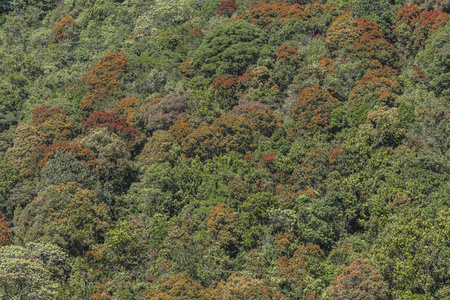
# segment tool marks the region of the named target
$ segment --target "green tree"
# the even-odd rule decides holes
[[[435,31],[431,37],[426,42],[424,51],[418,55],[418,59],[419,65],[424,71],[427,76],[430,83],[430,86],[435,93],[447,99],[450,97],[450,41],[450,26],[448,23],[447,26]]]
[[[105,203],[98,203],[96,193],[90,190],[79,188],[75,182],[70,183],[50,186],[31,202],[24,210],[21,215],[17,230],[17,235],[19,239],[25,242],[33,241],[52,242],[68,250],[71,254],[82,255],[88,250],[90,245],[103,241],[103,236],[110,226],[110,212]]]
[[[380,271],[389,283],[395,295],[403,299],[411,299],[415,295],[432,296],[439,289],[448,286],[450,266],[449,262],[450,252],[448,245],[450,238],[450,229],[448,225],[450,221],[450,212],[447,208],[438,213],[435,217],[426,215],[425,211],[418,209],[412,209],[398,216],[394,223],[388,226],[384,232],[375,243],[372,249],[372,258]]]
[[[31,242],[23,246],[17,246],[13,245],[0,247],[0,297],[3,299],[49,299],[53,297],[59,284],[65,279],[69,272],[70,267],[68,255],[63,252],[61,248],[51,244],[35,243]]]
[[[131,179],[128,175],[132,170],[132,164],[130,160],[131,155],[124,141],[114,133],[110,133],[107,128],[98,128],[93,130],[86,136],[80,140],[80,143],[92,150],[96,159],[100,165],[103,178],[107,181],[114,184],[118,184],[117,189],[127,185]]]
[[[226,73],[231,74],[236,77],[243,74],[248,67],[255,64],[260,56],[262,50],[267,38],[265,32],[253,25],[241,20],[226,23],[216,27],[203,39],[202,43],[193,55],[192,66],[197,70],[199,75],[209,78]]]

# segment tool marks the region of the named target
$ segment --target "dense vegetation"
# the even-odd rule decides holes
[[[450,3],[446,0],[370,0],[314,2],[306,0],[159,0],[149,1],[127,0],[0,0],[0,299],[8,299],[374,299],[450,299]]]

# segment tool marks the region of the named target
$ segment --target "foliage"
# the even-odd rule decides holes
[[[430,86],[435,93],[444,97],[448,97],[450,94],[450,87],[447,79],[450,73],[449,56],[449,45],[448,38],[450,30],[450,25],[448,25],[436,31],[429,39],[425,45],[425,49],[419,56],[419,65],[424,71],[429,81]]]
[[[390,226],[389,226],[384,234],[380,236],[372,251],[373,258],[380,271],[390,284],[397,296],[408,297],[413,297],[414,294],[420,294],[430,296],[438,289],[444,287],[443,283],[448,280],[448,267],[447,258],[449,254],[447,243],[449,233],[446,224],[448,224],[449,216],[448,210],[441,211],[435,218],[428,217],[422,212],[413,209],[400,215],[398,219]]]
[[[188,104],[190,93],[183,91],[178,91],[165,96],[162,100],[157,103],[150,106],[144,114],[145,122],[148,132],[152,133],[157,130],[167,130],[176,121],[184,117],[186,117],[189,111]]]
[[[449,23],[448,0],[370,0],[334,0],[317,2],[304,0],[166,0],[144,1],[102,0],[30,0],[0,1],[0,299],[404,299],[450,299],[448,215],[450,192]]]
[[[62,251],[59,247],[49,244],[30,242],[23,247],[14,245],[0,247],[0,287],[0,296],[13,299],[47,299],[55,295],[58,284],[68,273],[69,261],[67,254]]]
[[[80,80],[84,83],[87,90],[86,94],[83,97],[80,104],[80,110],[85,113],[88,113],[101,108],[105,107],[105,102],[114,94],[114,90],[119,86],[119,81],[117,80],[120,75],[125,73],[128,62],[128,58],[121,52],[110,52],[101,57],[100,61],[96,62],[93,68],[84,75]]]
[[[330,299],[386,299],[388,296],[388,287],[387,283],[383,281],[383,278],[379,272],[370,265],[359,259],[352,262],[349,266],[344,268],[343,272],[337,277],[329,293]]]
[[[181,145],[184,152],[187,156],[192,157],[198,155],[202,158],[211,158],[214,156],[233,151],[235,151],[243,154],[251,150],[255,147],[252,129],[247,121],[243,117],[230,114],[226,115],[224,114],[210,125],[206,123],[202,123],[199,127],[184,138]]]
[[[105,112],[104,113],[98,112],[94,112],[89,118],[83,125],[82,131],[86,135],[98,128],[106,128],[108,132],[116,134],[119,137],[125,142],[127,146],[126,148],[130,151],[134,150],[135,148],[139,146],[143,139],[142,134],[129,124],[126,119],[121,117],[117,114]]]
[[[397,13],[396,22],[393,26],[393,32],[397,40],[396,46],[400,49],[404,51],[404,53],[409,55],[417,53],[417,51],[423,47],[427,38],[436,30],[444,26],[450,18],[450,15],[446,13],[442,13],[438,11],[431,11],[421,12],[416,5],[410,5],[399,9]]]
[[[11,229],[8,228],[6,222],[2,217],[1,211],[0,213],[0,248],[4,246],[10,245],[12,242],[12,233]]]
[[[113,133],[108,132],[107,128],[98,128],[93,130],[90,134],[81,139],[80,143],[88,147],[93,153],[100,166],[103,178],[109,182],[118,184],[118,186],[125,185],[130,178],[126,178],[128,173],[130,172],[131,165],[130,158],[131,156],[124,141],[120,137]]]
[[[298,130],[303,131],[310,134],[326,132],[330,129],[330,114],[338,105],[337,101],[333,96],[318,85],[313,86],[315,87],[305,89],[299,92],[298,102],[293,111],[293,117],[297,124]]]
[[[52,35],[49,41],[49,44],[59,43],[63,42],[67,39],[71,38],[72,35],[74,30],[78,25],[75,21],[72,16],[64,16],[66,17],[58,18],[58,19],[54,26],[52,33]]]
[[[365,102],[371,108],[382,105],[393,106],[395,100],[401,92],[401,88],[399,83],[393,80],[393,77],[398,74],[398,71],[387,66],[383,66],[379,65],[376,69],[370,70],[360,79],[358,83],[351,91],[349,97],[349,102]]]
[[[96,193],[91,190],[80,188],[74,181],[70,183],[50,186],[45,190],[25,208],[20,217],[17,232],[18,237],[25,242],[36,241],[48,242],[56,244],[67,250],[69,253],[82,255],[88,250],[90,245],[101,242],[104,234],[110,227],[110,213],[108,207],[103,203],[97,203]]]
[[[216,14],[220,15],[224,15],[228,17],[231,17],[233,13],[237,10],[238,7],[234,0],[225,0],[220,2],[217,8]]]
[[[205,77],[213,77],[227,73],[236,76],[242,75],[248,67],[256,63],[259,57],[266,39],[266,35],[263,31],[252,25],[242,20],[238,20],[223,24],[216,27],[208,34],[205,37],[193,56],[192,67],[197,70],[198,74]]]

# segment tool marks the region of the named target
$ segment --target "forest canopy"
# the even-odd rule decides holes
[[[359,0],[164,0],[146,1],[124,0],[0,0],[0,299],[82,299],[86,300],[167,299],[330,299],[450,299],[450,6],[448,0],[413,1]]]

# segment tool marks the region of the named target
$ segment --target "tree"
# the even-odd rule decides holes
[[[49,109],[44,106],[36,107],[32,112],[32,125],[36,127],[37,132],[41,139],[41,143],[48,146],[56,143],[65,141],[71,138],[73,134],[73,125],[67,116],[65,112],[58,108],[54,107]]]
[[[443,12],[450,13],[450,4],[448,1],[442,0],[427,1],[421,0],[410,0],[407,2],[409,6],[414,5],[418,5],[421,11],[429,11],[431,10]]]
[[[195,130],[185,137],[181,144],[183,152],[189,157],[194,157],[198,155],[202,158],[211,158],[218,155],[232,151],[243,153],[250,151],[255,148],[253,132],[247,121],[243,117],[229,114],[224,114],[210,125],[203,123]]]
[[[17,128],[15,132],[14,146],[8,149],[6,153],[10,163],[19,170],[20,176],[27,178],[31,178],[35,176],[36,168],[35,162],[33,162],[32,156],[34,148],[42,144],[42,141],[36,129],[33,125],[21,123]]]
[[[237,95],[239,98],[239,102],[242,103],[253,101],[259,101],[272,104],[276,101],[276,97],[279,93],[278,86],[274,83],[271,72],[266,66],[257,66],[259,67],[251,68],[247,69],[244,74],[238,77],[239,88],[238,89]]]
[[[219,15],[224,15],[227,17],[231,17],[238,7],[234,0],[225,0],[220,2],[217,8],[216,14]]]
[[[130,153],[125,143],[119,136],[114,133],[110,133],[107,128],[97,128],[92,130],[91,130],[89,134],[81,139],[80,143],[88,147],[93,153],[100,166],[102,175],[106,181],[117,184],[117,186],[127,185],[129,180],[132,180],[126,176],[131,170]]]
[[[278,204],[274,196],[267,192],[262,192],[251,195],[239,208],[239,217],[237,227],[237,232],[240,237],[242,243],[246,248],[253,249],[260,242],[260,238],[268,228],[269,220],[269,211],[272,209],[277,208]]]
[[[69,272],[69,259],[66,253],[63,252],[61,248],[51,244],[37,243],[31,242],[21,246],[12,245],[8,246],[0,247],[0,297],[7,299],[37,299],[42,300],[52,298],[55,294],[58,286],[67,276]]]
[[[351,299],[372,300],[378,300],[387,299],[389,290],[387,285],[379,271],[372,266],[360,259],[356,259],[349,266],[345,267],[341,274],[336,278],[329,292],[330,299],[337,300]]]
[[[125,73],[128,63],[128,58],[121,52],[110,52],[101,57],[100,61],[96,62],[93,68],[84,75],[81,79],[85,84],[87,91],[83,97],[80,104],[80,110],[84,113],[88,113],[105,107],[108,102],[107,100],[114,94],[114,91],[119,85],[118,77]]]
[[[223,109],[229,108],[235,105],[238,99],[236,94],[238,89],[238,82],[236,78],[230,74],[221,74],[213,79],[211,86],[215,93],[216,97],[218,97],[218,101]]]
[[[157,130],[166,130],[175,123],[174,122],[187,116],[189,112],[189,108],[188,105],[190,96],[189,92],[182,91],[178,91],[165,96],[162,100],[155,104],[150,106],[146,111],[144,115],[144,120],[147,130],[151,133]]]
[[[156,289],[147,291],[144,295],[144,299],[148,300],[167,299],[179,300],[186,299],[206,299],[205,294],[204,288],[199,284],[194,281],[191,277],[183,273],[178,273],[180,274],[175,274],[169,277],[169,279],[162,281]]]
[[[378,24],[363,18],[355,19],[360,36],[358,40],[353,45],[353,53],[357,58],[370,60],[373,59],[379,60],[382,64],[397,67],[401,65],[400,55],[393,45],[388,42],[380,31]]]
[[[399,215],[392,225],[388,225],[384,233],[379,236],[372,249],[372,259],[384,277],[389,282],[395,296],[401,296],[412,299],[415,295],[432,296],[438,289],[443,288],[449,279],[449,271],[450,267],[449,260],[450,253],[447,244],[450,237],[450,233],[448,225],[450,220],[450,213],[448,209],[441,210],[435,217],[428,217],[421,209],[412,209]]]
[[[94,130],[98,128],[106,128],[109,133],[113,133],[122,139],[126,144],[128,151],[138,150],[135,148],[139,147],[144,138],[142,134],[128,123],[127,120],[114,113],[102,112],[95,112],[90,115],[89,119],[83,124],[82,132],[86,135],[90,134]]]
[[[70,182],[76,182],[80,187],[88,189],[94,190],[98,193],[101,192],[100,175],[98,168],[95,168],[96,166],[90,168],[87,164],[76,159],[72,152],[68,152],[64,153],[57,151],[56,152],[53,159],[49,160],[40,172],[40,179],[37,184],[36,189],[39,193],[46,189],[50,185],[68,184]]]
[[[210,235],[212,240],[217,242],[222,247],[230,253],[234,254],[237,249],[235,248],[237,243],[236,236],[236,228],[234,228],[236,220],[236,216],[232,211],[230,207],[223,203],[219,203],[214,206],[210,208],[210,212],[208,216],[205,220],[207,230]]]
[[[397,12],[396,22],[393,26],[393,33],[396,39],[396,46],[403,52],[405,56],[411,56],[416,54],[424,45],[428,37],[430,37],[434,31],[444,26],[450,18],[449,14],[436,11],[421,12],[416,5],[409,5],[399,9]]]
[[[152,6],[136,20],[139,30],[152,33],[152,34],[163,28],[167,28],[172,25],[179,25],[193,18],[195,12],[194,8],[198,3],[194,0],[156,0]]]
[[[395,147],[400,144],[405,135],[405,129],[401,127],[400,121],[397,108],[389,108],[384,106],[375,111],[369,111],[367,118],[367,122],[373,126],[372,138],[374,142],[378,145],[386,146]]]
[[[74,30],[78,25],[75,21],[72,16],[65,16],[61,18],[58,18],[56,22],[52,31],[52,35],[49,41],[49,44],[55,44],[63,42],[67,39],[71,38],[74,32]]]
[[[184,118],[176,121],[175,121],[174,125],[171,126],[167,132],[170,134],[177,143],[181,144],[184,139],[191,133],[195,130],[193,125],[192,125],[190,121],[185,118]]]
[[[262,135],[266,137],[271,137],[276,131],[281,129],[283,122],[280,117],[276,117],[272,109],[265,105],[258,102],[249,102],[247,103],[241,104],[234,107],[230,114],[233,115],[238,115],[244,117],[250,125],[254,132],[258,134]]]
[[[326,36],[325,45],[329,54],[336,55],[340,52],[346,51],[348,52],[352,50],[351,46],[358,40],[360,34],[359,34],[356,21],[353,19],[349,13],[345,13],[336,18],[326,32]]]
[[[255,279],[250,276],[239,273],[234,273],[225,281],[220,282],[215,289],[207,289],[207,295],[206,299],[216,300],[223,299],[234,299],[238,300],[251,299],[262,299],[266,300],[271,299],[287,299],[274,293],[271,288],[264,283],[262,279],[261,280]]]
[[[227,73],[236,77],[244,73],[247,68],[257,62],[266,39],[266,34],[255,26],[244,21],[239,20],[223,24],[216,27],[205,37],[193,56],[192,67],[197,70],[199,75],[204,76],[205,78],[218,76]]]
[[[270,30],[274,25],[275,21],[298,20],[307,20],[309,16],[307,14],[300,5],[296,4],[286,3],[280,2],[282,3],[260,3],[247,12],[245,15],[238,16],[237,18],[248,17],[252,23],[265,30]]]
[[[143,104],[141,100],[135,97],[126,97],[118,101],[111,107],[110,112],[114,113],[118,115],[123,118],[125,118],[130,125],[133,126],[137,120],[138,114],[142,108]]]
[[[380,61],[384,64],[397,67],[400,63],[398,54],[396,50],[384,37],[383,33],[381,33],[377,24],[364,18],[354,19],[347,12],[338,17],[327,30],[325,44],[327,51],[332,57],[336,57],[339,61],[343,61],[348,57],[355,56],[360,59],[376,59]]]
[[[354,105],[356,102],[363,102],[367,104],[369,108],[373,108],[377,106],[393,106],[395,99],[402,93],[399,82],[394,81],[393,77],[397,75],[398,71],[389,67],[378,64],[374,69],[370,70],[359,80],[358,84],[354,87],[350,93],[348,101]]]
[[[312,276],[319,271],[320,267],[319,263],[323,257],[323,252],[317,245],[307,244],[306,246],[300,245],[291,258],[283,256],[278,260],[274,270],[274,275],[272,279],[274,287],[274,289],[290,299],[315,299],[313,293],[305,291],[306,281]]]
[[[142,151],[139,156],[139,160],[143,165],[146,168],[156,163],[162,163],[167,162],[174,163],[179,154],[181,150],[180,147],[173,137],[169,132],[161,130],[157,130],[153,135],[150,140],[146,143]]]
[[[19,182],[19,174],[18,170],[11,165],[8,160],[6,156],[0,153],[0,204],[0,210],[5,211],[6,202],[12,188]]]
[[[75,142],[71,142],[65,141],[60,143],[54,144],[47,147],[41,146],[35,147],[32,154],[32,159],[40,169],[41,168],[45,167],[48,161],[54,158],[57,152],[66,153],[70,153],[74,155],[75,159],[86,164],[87,166],[91,167],[95,167],[99,165],[94,155],[93,151],[86,146],[82,144]]]
[[[21,215],[17,230],[17,235],[23,242],[35,241],[50,242],[58,245],[65,249],[70,253],[83,256],[92,244],[101,243],[105,232],[110,228],[110,213],[108,208],[105,203],[98,203],[96,193],[91,190],[81,188],[74,182],[70,183],[50,186],[42,192],[31,203],[27,205]]]
[[[448,79],[450,75],[450,50],[450,44],[449,40],[450,34],[450,26],[448,23],[446,26],[436,31],[426,42],[424,51],[418,56],[419,65],[425,73],[429,81],[431,89],[439,96],[446,98],[450,97],[450,84]]]
[[[305,89],[299,92],[298,102],[293,111],[293,117],[297,124],[297,128],[305,134],[310,135],[327,132],[331,128],[330,121],[330,114],[338,105],[338,101],[319,85],[315,85],[314,87]]]
[[[2,217],[2,213],[0,211],[0,248],[7,245],[12,244],[12,231],[7,227],[7,223],[6,222]]]

